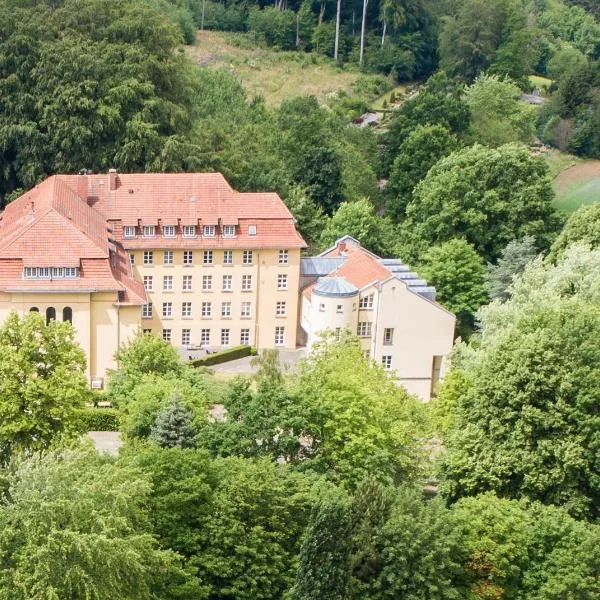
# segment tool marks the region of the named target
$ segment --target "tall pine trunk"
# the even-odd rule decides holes
[[[384,22],[382,36],[381,44],[382,46],[384,45],[386,32],[387,24],[388,23]]]
[[[363,9],[361,29],[360,50],[359,59],[359,63],[362,67],[363,62],[364,48],[365,27],[366,23],[366,16],[368,4],[368,0],[363,0]]]
[[[341,0],[337,0],[337,5],[336,28],[335,37],[334,56],[334,60],[337,61],[338,59],[339,37],[340,26],[341,8]]]

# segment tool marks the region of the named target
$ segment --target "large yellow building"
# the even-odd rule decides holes
[[[92,381],[101,382],[108,368],[114,368],[114,353],[121,343],[141,329],[154,332],[182,349],[201,347],[219,348],[241,344],[269,347],[296,348],[300,252],[305,245],[294,224],[293,217],[276,193],[236,193],[220,174],[119,174],[113,170],[103,175],[55,175],[11,203],[0,217],[0,322],[12,309],[22,314],[34,310],[45,314],[47,319],[71,320],[88,358],[88,375]]]

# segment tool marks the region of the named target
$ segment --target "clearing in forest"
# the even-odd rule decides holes
[[[358,69],[347,65],[341,68],[330,58],[314,53],[277,50],[260,46],[251,34],[198,31],[196,45],[187,48],[188,54],[195,63],[205,68],[227,68],[238,77],[249,96],[262,95],[269,106],[277,106],[284,100],[299,96],[314,95],[323,103],[328,94],[341,90],[354,94],[352,87],[358,78],[376,78],[381,76],[360,73]]]
[[[558,209],[569,213],[577,210],[580,206],[600,202],[600,160],[587,160],[569,166],[556,175],[554,182],[554,187],[556,194],[555,205]]]

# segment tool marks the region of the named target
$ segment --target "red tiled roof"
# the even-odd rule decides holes
[[[388,269],[369,253],[358,247],[349,253],[347,260],[339,267],[330,273],[328,277],[345,277],[347,281],[353,284],[360,289],[368,284],[376,281],[380,282],[392,276],[392,272]]]
[[[306,247],[305,242],[295,229],[293,216],[276,193],[240,193],[232,189],[220,173],[170,174],[117,174],[114,192],[110,190],[109,175],[60,175],[62,179],[75,190],[83,191],[87,187],[87,202],[113,224],[116,239],[122,240],[126,248],[151,248],[155,247],[176,248],[217,248]],[[221,239],[220,235],[210,238],[183,239],[180,235],[172,240],[159,235],[157,239],[137,238],[130,240],[122,239],[122,227],[129,225],[160,225],[239,225],[237,237]],[[257,235],[249,236],[247,227],[250,223],[257,226]]]

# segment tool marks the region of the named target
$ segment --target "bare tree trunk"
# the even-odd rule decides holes
[[[296,48],[298,48],[300,43],[299,30],[299,13],[297,13],[296,16]]]
[[[202,0],[202,4],[201,21],[201,31],[205,30],[204,29],[204,22],[205,4],[205,0]]]
[[[384,22],[382,36],[381,44],[382,46],[384,45],[386,32],[387,24],[388,23]]]
[[[318,20],[318,25],[322,24],[324,16],[326,6],[324,1],[322,1]]]
[[[335,37],[334,56],[334,60],[337,61],[338,59],[339,37],[340,26],[341,8],[341,0],[338,0],[337,5],[336,28]]]
[[[359,63],[362,67],[363,62],[364,50],[364,40],[365,34],[366,16],[368,4],[368,0],[363,0],[363,9],[361,29],[360,50],[359,59]]]
[[[352,40],[354,44],[355,36],[355,11],[353,8],[352,15]]]

